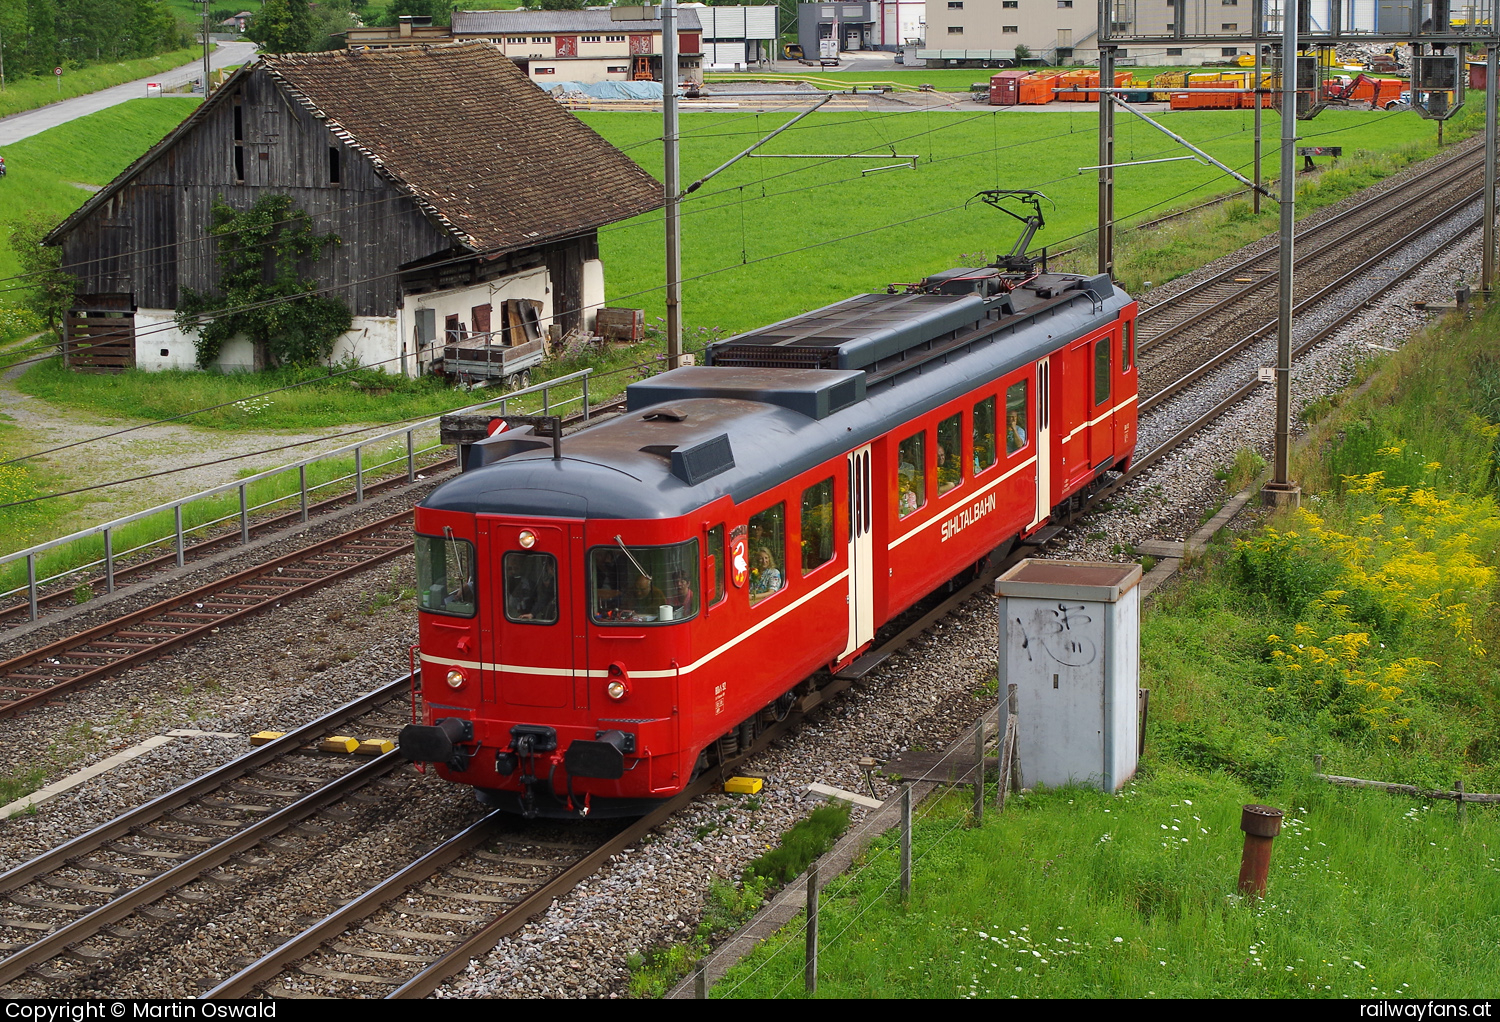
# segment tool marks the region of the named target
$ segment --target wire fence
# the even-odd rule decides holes
[[[804,911],[794,929],[786,932],[776,948],[732,984],[722,989],[720,996],[733,996],[774,963],[782,961],[798,947],[806,947],[809,960],[801,974],[811,990],[816,988],[816,949],[837,943],[873,908],[882,903],[899,884],[904,899],[908,894],[914,871],[970,820],[981,819],[986,777],[983,743],[988,723],[997,711],[988,711],[976,723],[969,733],[978,735],[978,741],[964,739],[954,743],[924,772],[929,775],[950,774],[949,785],[975,784],[976,814],[961,814],[934,839],[929,837],[920,853],[913,855],[912,836],[918,824],[926,823],[939,811],[941,799],[932,799],[903,813],[902,840],[868,851],[857,864],[808,894],[808,901],[840,898],[855,888],[872,870],[889,868],[892,855],[903,859],[892,877],[850,917],[838,931],[825,935],[818,933],[816,919]],[[1000,753],[1000,787],[996,802],[1003,807],[1003,796],[1010,782],[1019,780],[1011,765],[1005,761],[1013,750],[1014,713],[998,713],[1002,723],[996,735]],[[890,828],[880,812],[872,812],[857,828],[845,834],[840,843],[868,847],[877,833]],[[740,953],[731,943],[701,960],[696,967],[702,973],[726,959],[736,958]],[[798,973],[794,972],[776,991],[778,997],[796,982]],[[973,780],[964,781],[970,762],[964,757],[973,754]],[[912,783],[907,783],[901,797],[911,798]],[[792,896],[790,884],[780,897]],[[808,940],[810,926],[815,940]],[[706,983],[698,987],[706,993]],[[816,873],[810,873],[816,886]]]
[[[403,470],[407,482],[415,482],[418,473],[443,446],[436,434],[442,416],[434,416],[286,465],[260,472],[0,557],[0,578],[14,578],[24,563],[25,581],[0,591],[0,601],[26,593],[30,621],[37,620],[40,590],[47,586],[86,585],[87,574],[103,570],[105,592],[114,592],[117,562],[148,550],[170,547],[180,568],[185,564],[188,539],[204,535],[238,521],[241,545],[249,543],[252,515],[296,508],[302,522],[307,521],[310,501],[352,493],[355,504],[364,503],[370,481],[399,477]],[[504,417],[510,403],[539,394],[543,416],[578,403],[585,422],[590,416],[590,367],[444,414],[456,414],[495,410]],[[552,391],[576,384],[579,394],[554,401]],[[39,577],[39,569],[56,571]]]

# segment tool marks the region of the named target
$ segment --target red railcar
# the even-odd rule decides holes
[[[867,294],[712,345],[705,366],[684,368],[630,386],[626,414],[557,442],[502,431],[473,447],[465,473],[436,489],[416,510],[423,721],[402,731],[402,753],[480,791],[481,799],[531,815],[631,814],[679,791],[710,756],[754,735],[759,722],[788,711],[793,687],[820,668],[842,669],[870,645],[879,627],[948,579],[1045,526],[1058,509],[1130,462],[1136,443],[1135,303],[1104,275],[1014,274],[986,267],[947,271],[899,293]]]

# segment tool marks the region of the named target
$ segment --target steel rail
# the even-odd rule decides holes
[[[14,981],[33,966],[59,955],[70,945],[129,915],[137,909],[161,898],[239,853],[250,848],[403,764],[399,754],[393,750],[355,768],[300,799],[110,901],[52,932],[38,941],[0,961],[0,985]]]
[[[1387,191],[1341,213],[1299,236],[1299,240],[1317,237],[1354,214],[1369,212],[1382,201],[1398,196],[1405,202],[1419,202],[1453,184],[1455,180],[1479,170],[1477,161],[1473,166],[1463,167],[1451,178],[1432,184],[1428,176],[1419,179],[1423,189],[1414,196],[1403,196],[1401,188]],[[1211,316],[1221,313],[1225,307],[1255,292],[1281,275],[1273,270],[1179,322],[1140,340],[1138,354],[1152,350],[1160,343]],[[1179,311],[1185,301],[1200,296],[1204,292],[1229,280],[1267,258],[1267,252],[1243,260],[1142,311],[1141,321],[1158,317],[1164,312]],[[1335,250],[1350,241],[1352,234],[1347,231],[1331,238],[1313,250],[1297,252],[1298,267]],[[1446,163],[1438,172],[1444,171],[1469,158],[1483,156],[1470,151]],[[1138,332],[1145,333],[1147,322],[1138,322]]]
[[[360,696],[324,715],[238,757],[209,772],[0,874],[0,894],[14,890],[78,857],[88,854],[141,826],[151,823],[174,810],[299,749],[313,740],[357,717],[365,715],[393,700],[405,696],[413,682],[411,675],[403,674],[380,688]]]
[[[1388,259],[1405,247],[1419,240],[1432,226],[1460,213],[1462,209],[1483,197],[1477,192],[1463,198],[1428,220],[1424,226],[1413,230],[1362,262],[1296,305],[1294,312],[1301,313],[1326,298],[1334,291],[1348,285],[1369,269]],[[1278,320],[1272,319],[1231,345],[1208,361],[1140,401],[1138,409],[1142,412],[1150,410],[1169,397],[1178,393],[1211,371],[1276,330]]]
[[[0,705],[0,719],[17,714],[58,695],[198,639],[213,629],[307,594],[412,550],[410,541],[373,552],[361,552],[359,562],[321,574],[298,585],[245,597],[257,601],[220,613],[207,614],[185,609],[225,591],[269,576],[290,582],[296,579],[277,572],[326,552],[337,554],[342,547],[388,529],[412,516],[408,510],[372,523],[152,605],[0,663],[0,690],[27,693]],[[69,656],[78,659],[89,644],[105,648],[87,654],[88,659],[111,658],[99,665],[46,663],[45,667],[63,670],[73,667],[84,668],[72,676],[60,675],[50,684],[44,683],[55,675],[23,675],[18,685],[9,682],[27,667]],[[170,633],[132,633],[130,638],[112,642],[109,637],[128,628],[172,617],[188,617],[190,621],[164,621],[162,625],[187,629]],[[142,641],[142,637],[159,635],[160,641]],[[118,654],[117,649],[135,650]]]
[[[1164,457],[1185,444],[1187,440],[1252,394],[1263,385],[1257,377],[1245,383],[1149,452],[1132,462],[1131,467],[1118,478],[1101,489],[1090,502],[1089,507],[1103,500],[1152,467]],[[1367,300],[1343,313],[1311,337],[1293,349],[1293,358],[1299,357],[1324,340],[1365,308]],[[1376,295],[1381,294],[1408,278],[1429,261],[1444,251],[1445,246],[1440,246],[1432,252],[1420,257],[1381,286]],[[1468,233],[1480,224],[1477,218],[1460,230],[1460,235]]]

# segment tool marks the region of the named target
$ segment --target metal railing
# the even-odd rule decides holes
[[[238,518],[241,544],[249,544],[251,514],[296,500],[303,523],[308,520],[309,496],[352,481],[355,503],[364,503],[366,478],[404,460],[407,482],[416,481],[417,457],[442,447],[437,441],[418,448],[416,434],[439,424],[439,415],[295,462],[267,470],[0,557],[0,567],[25,559],[27,584],[0,592],[0,600],[27,592],[30,620],[37,621],[39,588],[103,566],[106,592],[115,592],[115,564],[123,557],[171,542],[179,568],[185,564],[185,534],[202,533]],[[536,393],[542,396],[542,415],[581,401],[582,420],[587,421],[590,414],[589,385],[590,367],[479,403],[443,413],[447,415],[481,411],[499,406],[498,415],[505,416],[509,403]],[[44,578],[37,578],[38,556],[51,550],[97,537],[102,537],[103,555]],[[115,534],[123,526],[171,512],[172,530],[119,551],[114,549]],[[216,498],[237,492],[238,509],[184,529],[183,508],[197,502]],[[294,471],[298,473],[298,490],[252,505],[249,501],[249,487],[257,482]],[[308,485],[308,467],[353,453],[354,470],[319,483]],[[393,456],[368,466],[363,462],[366,448],[387,443],[398,450]],[[580,384],[580,395],[553,402],[550,391],[573,383]],[[404,438],[404,453],[399,446]]]

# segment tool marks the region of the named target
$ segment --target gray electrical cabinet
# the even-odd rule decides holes
[[[999,690],[1003,701],[1011,683],[1017,686],[1017,739],[1022,783],[1027,786],[1085,785],[1114,792],[1134,775],[1138,758],[1139,598],[1140,565],[1132,563],[1107,563],[1028,559],[1007,571],[995,582],[999,603]]]

